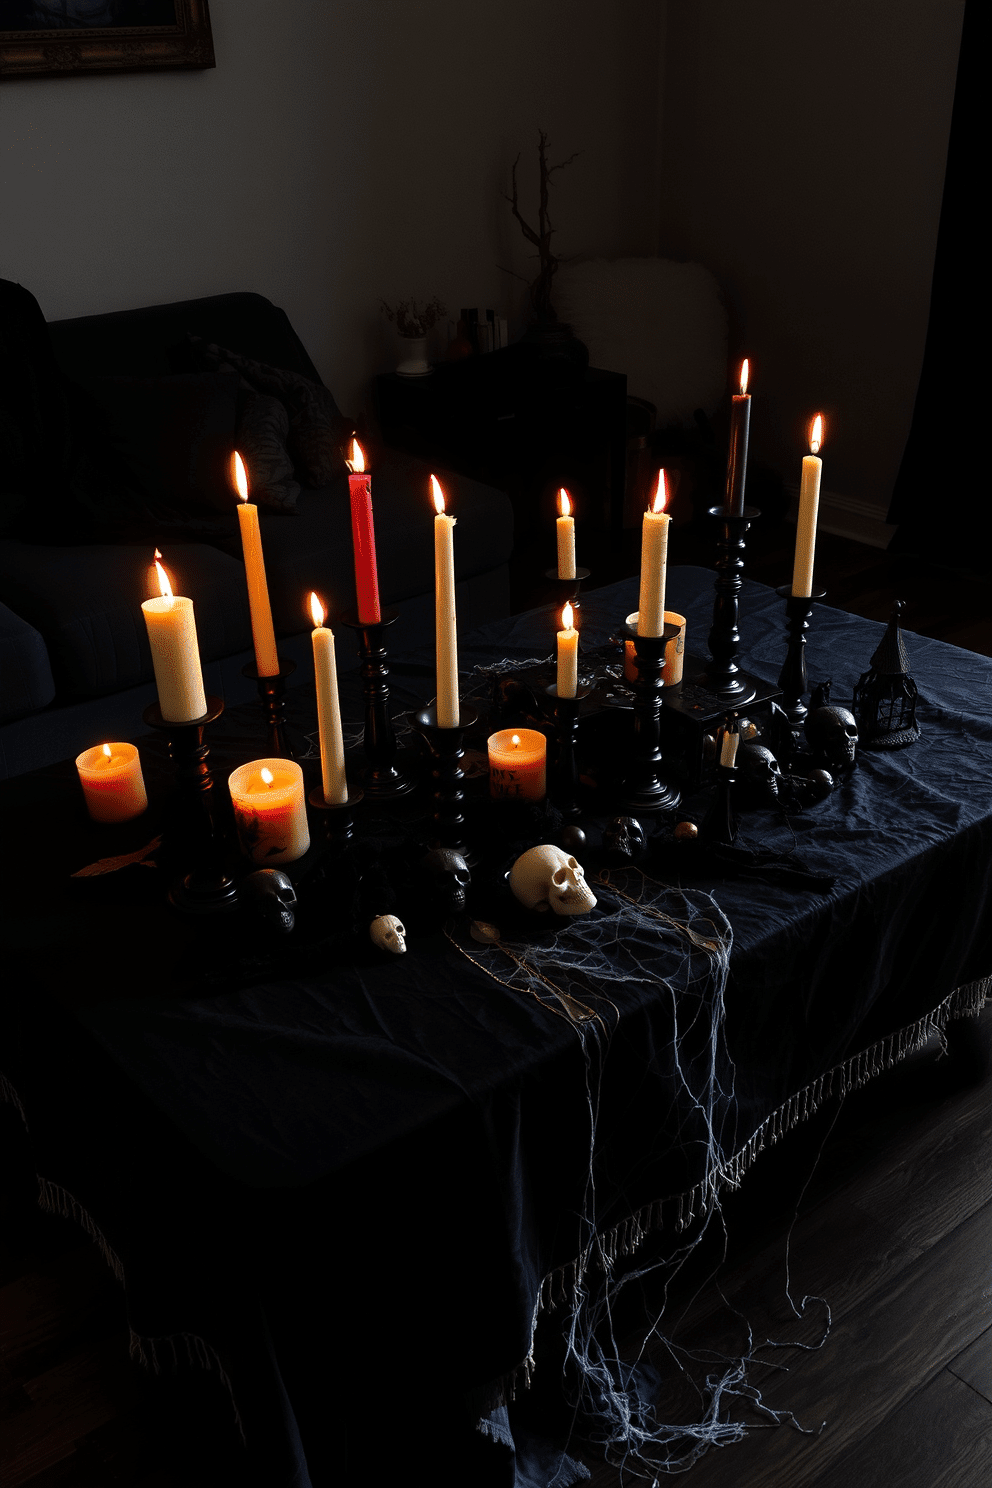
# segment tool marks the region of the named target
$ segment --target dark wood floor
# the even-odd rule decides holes
[[[793,1293],[826,1295],[833,1310],[833,1331],[821,1351],[789,1357],[789,1373],[768,1377],[765,1397],[809,1425],[827,1424],[815,1439],[784,1428],[757,1431],[741,1444],[709,1454],[690,1470],[693,1487],[836,1488],[984,1488],[992,1479],[992,1309],[987,1274],[992,1245],[992,1107],[987,1069],[992,1019],[980,1019],[979,1056],[965,1047],[938,1064],[929,1056],[849,1097],[806,1193],[791,1242]],[[188,1477],[169,1460],[169,1436],[183,1436],[169,1416],[165,1386],[130,1363],[123,1296],[92,1243],[71,1223],[39,1213],[31,1203],[30,1175],[0,1167],[0,1204],[6,1217],[0,1249],[0,1463],[4,1488],[188,1488]],[[817,575],[833,605],[886,621],[894,598],[908,599],[907,628],[992,656],[989,580],[891,557],[881,551],[821,534]],[[796,1175],[811,1168],[824,1118],[763,1156],[728,1209],[733,1245],[722,1286],[770,1336],[797,1336],[783,1310],[784,1238],[797,1195]],[[795,529],[767,527],[749,548],[748,573],[774,586],[789,579]],[[686,1317],[686,1337],[731,1343],[713,1287],[705,1287]],[[514,567],[516,605],[543,599],[537,559],[525,554]],[[606,582],[636,570],[636,533],[627,533],[620,553],[602,559],[595,579]],[[711,563],[709,542],[684,530],[678,537],[680,562]],[[593,1488],[625,1488],[637,1479],[590,1458]],[[0,1108],[10,1148],[16,1151],[16,1123],[10,1108]],[[225,1408],[206,1382],[201,1409]]]

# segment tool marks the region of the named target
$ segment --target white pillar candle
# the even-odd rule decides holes
[[[559,489],[559,506],[560,514],[556,521],[557,537],[557,575],[560,580],[575,579],[576,572],[574,518],[571,514],[571,503],[568,491],[564,488]]]
[[[235,480],[239,497],[238,511],[257,671],[261,677],[278,676],[280,669],[275,639],[260,536],[257,505],[248,502],[248,488],[246,471],[240,453],[234,452]]]
[[[578,632],[573,625],[573,611],[570,603],[565,603],[562,614],[562,629],[557,632],[557,693],[560,698],[572,699],[576,697],[577,685]]]
[[[268,758],[250,762],[233,771],[228,780],[238,833],[243,852],[253,862],[265,867],[300,859],[310,846],[302,768],[296,762],[280,758]]]
[[[186,597],[174,596],[167,575],[158,560],[159,556],[157,549],[155,566],[162,596],[143,601],[142,607],[152,654],[154,672],[162,716],[167,722],[186,723],[201,717],[207,712],[192,601]]]
[[[810,439],[810,454],[803,458],[792,588],[793,597],[809,597],[812,593],[816,529],[822,467],[822,462],[817,453],[822,443],[822,416],[818,414],[814,419]]]
[[[669,516],[663,509],[667,503],[667,489],[664,469],[659,471],[657,490],[651,507],[645,512],[642,527],[641,565],[637,633],[646,637],[662,636],[664,624]]]
[[[436,669],[436,711],[438,727],[457,728],[460,720],[459,703],[453,531],[456,519],[444,513],[444,494],[436,477],[430,476],[436,514],[434,526],[435,553]]]
[[[137,748],[129,743],[113,743],[95,747],[82,752],[75,761],[90,818],[99,822],[123,822],[139,816],[147,807],[147,796]]]
[[[324,800],[329,805],[345,805],[348,799],[336,664],[334,633],[323,625],[325,612],[315,593],[310,594],[310,605],[315,629],[312,635],[323,790]]]

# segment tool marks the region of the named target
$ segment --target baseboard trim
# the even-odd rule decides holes
[[[884,513],[868,501],[827,490],[821,490],[817,524],[818,530],[881,549],[886,549],[897,528],[885,522]],[[788,487],[790,496],[789,519],[795,523],[797,517],[799,489],[798,484]]]

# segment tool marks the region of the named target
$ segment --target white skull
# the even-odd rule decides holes
[[[370,938],[379,949],[402,955],[406,950],[405,937],[406,933],[404,925],[397,917],[391,914],[376,917],[370,924]]]
[[[515,897],[527,908],[540,911],[552,910],[557,914],[564,916],[586,913],[596,905],[596,899],[585,880],[584,870],[575,858],[552,844],[543,844],[530,849],[517,859],[510,872],[509,885]]]

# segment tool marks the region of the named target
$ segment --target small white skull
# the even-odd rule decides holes
[[[517,859],[510,872],[509,885],[515,897],[527,908],[543,912],[549,909],[562,916],[588,913],[596,904],[596,899],[585,880],[584,870],[575,858],[554,845],[543,844],[528,850]]]
[[[371,940],[379,949],[396,954],[403,954],[406,950],[405,937],[406,933],[404,925],[395,915],[387,914],[376,917],[371,923],[369,932]]]

